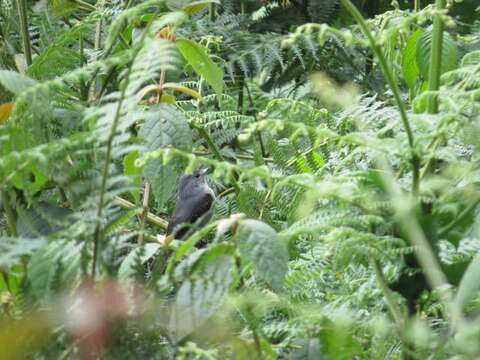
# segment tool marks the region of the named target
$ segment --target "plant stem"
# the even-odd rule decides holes
[[[385,277],[382,270],[381,266],[378,261],[379,260],[374,260],[373,263],[377,279],[378,284],[385,298],[388,309],[392,316],[396,324],[401,328],[403,327],[403,319],[401,313],[392,297],[391,291],[387,284]]]
[[[262,204],[262,206],[259,213],[259,220],[262,220],[263,216],[267,203],[268,202],[270,197],[272,193],[272,189],[269,189],[267,193],[265,198]]]
[[[216,20],[215,7],[215,3],[211,3],[209,7],[209,13],[210,21],[214,22]]]
[[[96,53],[96,57],[98,56],[98,52],[101,48],[101,37],[102,23],[102,19],[100,19],[97,23],[96,25],[95,34],[94,49]],[[96,99],[97,97],[95,94],[97,89],[98,83],[96,76],[97,73],[95,73],[92,82],[91,81],[90,97],[92,101]]]
[[[223,155],[220,152],[218,148],[209,135],[205,129],[200,125],[198,125],[192,122],[192,125],[199,133],[204,139],[207,143],[208,146],[214,155],[217,159],[217,160],[224,161]]]
[[[98,93],[93,101],[99,101],[107,89],[108,84],[112,78],[115,73],[116,67],[117,66],[114,66],[110,68],[105,77],[101,87]]]
[[[378,284],[385,298],[388,309],[398,329],[399,336],[401,340],[402,344],[403,359],[409,359],[410,352],[408,346],[408,340],[405,336],[405,322],[401,312],[398,306],[394,300],[392,296],[392,292],[388,286],[381,266],[376,258],[373,262],[374,267]]]
[[[439,91],[441,70],[442,54],[443,32],[443,28],[444,26],[441,12],[445,7],[445,0],[436,0],[436,8],[437,12],[434,18],[433,27],[433,34],[430,58],[429,79],[429,90],[434,92]],[[436,95],[429,98],[428,107],[428,113],[434,114],[438,112],[438,99]]]
[[[147,215],[149,211],[148,205],[150,196],[151,185],[146,181],[144,189],[142,207],[142,212],[140,216],[140,226],[138,240],[138,245],[142,245],[143,243],[144,231],[146,220]],[[161,71],[158,85],[160,90],[157,93],[156,103],[159,104],[161,100],[162,94],[162,90],[161,90],[165,80],[165,70],[161,68]]]
[[[380,169],[385,170],[381,172],[384,185],[394,205],[396,212],[396,217],[407,239],[415,248],[415,255],[432,289],[438,290],[444,306],[443,312],[445,317],[453,324],[457,324],[462,321],[457,313],[452,310],[452,302],[453,296],[450,285],[428,240],[424,232],[414,214],[414,209],[412,205],[413,200],[406,197],[405,193],[400,190],[400,186],[396,183],[390,175],[391,171],[387,162],[385,159],[379,159],[379,163]],[[410,206],[406,205],[410,202]]]
[[[239,82],[239,89],[237,105],[237,112],[241,114],[243,114],[243,108],[244,90],[244,83],[245,85],[244,76],[242,75],[240,75]]]
[[[229,188],[225,190],[218,195],[218,198],[221,198],[231,193],[234,193],[235,192],[235,188],[234,187],[230,187],[232,188]]]
[[[420,10],[421,6],[421,0],[414,0],[414,11],[417,12]]]
[[[23,44],[23,48],[27,66],[30,66],[32,63],[32,56],[30,39],[28,25],[28,21],[26,5],[26,0],[16,0],[18,13],[20,22],[20,30],[22,38]]]
[[[161,98],[163,94],[162,87],[165,81],[165,71],[166,70],[162,69],[160,75],[160,77],[158,87],[160,89],[157,93],[157,98],[156,100],[157,104],[161,102]]]
[[[138,240],[137,241],[138,245],[143,245],[144,231],[146,220],[147,215],[149,211],[148,203],[149,203],[150,192],[151,188],[150,184],[147,181],[145,184],[143,196],[142,211],[140,215],[140,227],[139,231]]]
[[[117,105],[107,141],[107,145],[105,157],[105,161],[102,173],[102,178],[96,220],[96,224],[93,237],[93,254],[91,274],[92,281],[95,279],[97,259],[98,257],[99,245],[104,231],[101,228],[101,222],[103,215],[103,209],[105,201],[105,194],[107,186],[107,180],[109,173],[113,141],[116,135],[118,124],[121,114],[122,106],[125,99],[127,89],[130,82],[130,78],[132,71],[133,63],[141,48],[139,46],[133,56],[132,63],[127,68],[127,72],[125,78],[125,84],[123,85]],[[142,35],[139,43],[142,44],[147,32],[146,30]],[[151,22],[147,25],[150,26]]]
[[[247,82],[245,82],[245,88],[247,92],[247,96],[249,101],[250,108],[252,112],[252,116],[254,117],[255,122],[259,122],[256,115],[256,111],[254,109],[254,104]],[[267,156],[262,136],[261,131],[257,131],[258,140],[259,142],[262,155],[263,158],[266,158]]]
[[[82,78],[80,85],[80,99],[86,104],[88,101],[88,88],[86,82]],[[80,67],[82,67],[86,64],[84,52],[84,38],[82,35],[79,40],[79,47]]]
[[[392,91],[396,103],[400,113],[401,120],[407,136],[411,154],[410,162],[411,162],[413,174],[412,191],[415,195],[418,191],[419,185],[419,178],[420,160],[415,149],[415,145],[413,133],[411,129],[405,106],[400,95],[400,90],[391,70],[388,64],[385,56],[381,48],[370,31],[364,18],[350,0],[341,0],[342,3],[358,23],[364,34],[368,39],[370,46],[379,60],[380,66],[388,84]]]
[[[1,199],[3,203],[3,207],[5,211],[7,222],[10,232],[13,237],[17,237],[18,235],[17,229],[16,226],[16,215],[14,209],[12,208],[8,194],[5,190],[1,190]]]

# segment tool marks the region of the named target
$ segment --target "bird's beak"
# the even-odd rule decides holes
[[[200,172],[202,175],[206,175],[210,173],[211,172],[211,168],[210,167],[206,167],[206,168],[201,169]]]

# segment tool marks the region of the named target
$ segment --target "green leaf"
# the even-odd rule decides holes
[[[73,27],[66,30],[51,38],[53,41],[49,42],[48,46],[44,47],[38,56],[35,57],[31,66],[27,69],[27,73],[34,78],[41,80],[52,79],[58,76],[61,76],[79,67],[81,61],[78,46],[80,38],[88,39],[91,30],[87,24],[80,22]]]
[[[223,90],[223,70],[213,62],[207,54],[204,47],[193,41],[185,39],[177,39],[176,44],[183,56],[196,72],[204,78],[212,87],[219,96]]]
[[[29,262],[27,276],[31,285],[33,294],[39,299],[48,299],[56,289],[55,287],[66,283],[71,289],[73,283],[79,279],[80,271],[80,258],[82,243],[78,244],[74,242],[60,241],[54,241],[36,251],[32,256]]]
[[[432,41],[433,33],[430,31],[425,31],[417,42],[416,56],[418,68],[419,68],[420,74],[423,78],[428,80],[429,76],[430,58]],[[443,35],[442,50],[441,74],[454,69],[457,67],[458,60],[457,49],[455,41],[450,34],[445,32]]]
[[[145,123],[140,131],[139,136],[143,141],[146,146],[146,151],[154,151],[160,148],[173,147],[185,151],[191,151],[192,145],[192,134],[190,128],[184,115],[173,106],[163,104],[153,107],[144,114],[146,119]],[[177,181],[184,169],[185,164],[182,162],[171,162],[165,165],[161,159],[157,159],[147,163],[144,169],[143,174],[147,181],[151,184],[154,196],[159,206],[163,206],[166,202],[174,196],[177,185]]]
[[[118,276],[120,280],[126,280],[130,278],[134,275],[135,271],[135,265],[138,260],[143,264],[145,263],[156,253],[160,246],[160,244],[154,243],[148,243],[140,247],[140,246],[131,251],[126,257],[121,264],[118,272]]]
[[[22,171],[17,171],[13,170],[14,176],[11,177],[11,180],[15,187],[19,189],[26,190],[30,194],[34,194],[41,190],[46,183],[47,183],[48,179],[38,167],[38,166],[33,163],[31,163],[26,166],[22,168]],[[10,170],[12,167],[16,167],[15,164],[11,164]]]
[[[14,265],[19,261],[25,256],[30,255],[36,251],[37,249],[41,248],[46,244],[46,240],[42,238],[31,239],[19,238],[9,238],[3,237],[0,243],[0,268],[8,268]]]
[[[413,103],[413,109],[415,113],[423,113],[427,111],[429,98],[428,100],[428,98],[424,92],[428,90],[428,85],[429,87],[428,81],[421,81],[416,88],[416,92],[417,96],[414,98]]]
[[[480,254],[478,254],[472,260],[464,274],[460,283],[454,303],[457,310],[462,311],[465,306],[471,300],[477,295],[480,288],[480,284],[479,280],[480,276]]]
[[[138,159],[139,155],[138,151],[133,151],[125,156],[123,160],[124,174],[133,178],[133,183],[135,190],[131,191],[131,194],[138,203],[140,196],[140,187],[142,183],[142,179],[141,176],[142,172],[142,168],[135,166],[135,161]]]
[[[322,351],[325,357],[331,360],[349,360],[360,356],[362,351],[361,345],[354,336],[353,327],[353,319],[346,314],[342,316],[337,316],[333,319],[323,318],[320,327],[320,342]],[[338,351],[338,349],[342,349],[342,351]]]
[[[282,288],[284,279],[288,268],[288,255],[286,247],[274,229],[268,225],[260,221],[254,220],[243,220],[240,224],[236,235],[238,247],[242,256],[253,263],[256,272],[258,276],[269,284],[273,288],[278,290]]]
[[[172,336],[178,341],[190,334],[207,321],[219,308],[223,303],[224,298],[232,281],[233,258],[227,255],[221,255],[208,264],[202,271],[196,271],[192,276],[182,283],[171,309],[169,323],[169,329]]]
[[[12,93],[17,95],[29,88],[37,84],[37,82],[29,77],[25,76],[13,71],[7,70],[0,70],[0,84],[6,89]]]
[[[321,346],[319,339],[315,338],[308,339],[306,338],[302,338],[297,340],[295,345],[298,349],[292,353],[290,358],[293,360],[311,360],[322,359]]]
[[[56,253],[60,250],[57,242],[53,242],[35,252],[30,259],[28,267],[28,278],[31,284],[33,293],[38,299],[42,299],[51,295],[53,280],[58,267]]]
[[[222,3],[218,0],[201,0],[197,1],[185,0],[167,0],[167,5],[169,9],[175,11],[182,10],[189,15],[193,15],[198,12],[206,8],[209,4],[214,3],[220,5]]]
[[[408,40],[403,54],[402,64],[402,68],[403,74],[405,81],[410,89],[414,88],[419,74],[419,70],[416,58],[417,54],[417,45],[418,39],[423,35],[423,30],[419,29],[412,34]]]

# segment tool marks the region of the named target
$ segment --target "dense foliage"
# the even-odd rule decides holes
[[[480,8],[476,0],[397,1],[311,0],[300,1],[201,0],[0,0],[0,359],[97,359],[471,359],[480,357],[480,223],[478,211],[480,199],[480,59]],[[179,176],[205,166],[214,169],[209,180],[217,195],[213,218],[206,227],[193,229],[184,242],[163,236],[175,205]]]

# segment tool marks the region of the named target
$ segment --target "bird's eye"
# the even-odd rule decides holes
[[[195,178],[199,178],[200,177],[200,173],[195,173],[194,177],[195,175]]]

